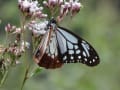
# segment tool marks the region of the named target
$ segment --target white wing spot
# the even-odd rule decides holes
[[[76,50],[76,54],[80,54],[80,50]]]
[[[86,54],[83,50],[83,56],[87,57],[86,56]]]
[[[95,59],[99,58],[97,57],[96,55]]]
[[[93,62],[95,62],[95,59],[93,59]]]
[[[90,49],[89,45],[84,41],[82,41],[86,46],[89,50]]]
[[[90,65],[92,62],[93,61],[89,61]]]
[[[73,49],[73,47],[72,43],[68,42],[67,41],[68,47],[69,49]]]
[[[78,49],[78,46],[77,45],[73,46],[76,48],[74,49]]]
[[[83,59],[87,62],[87,58]]]
[[[88,44],[83,42],[83,43],[80,44],[83,46],[83,47],[88,57],[90,56],[89,51],[88,52],[89,48]]]
[[[72,56],[69,58],[74,59],[74,57]]]
[[[64,55],[63,60],[66,60],[67,58],[67,56],[65,56]]]
[[[81,59],[81,56],[78,56],[78,59]]]
[[[83,40],[82,41],[83,43],[87,43]]]
[[[74,54],[74,51],[73,50],[69,50],[69,54]]]

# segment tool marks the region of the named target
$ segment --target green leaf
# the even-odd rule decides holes
[[[29,78],[34,76],[40,74],[40,72],[43,70],[39,67],[37,67],[29,76]]]

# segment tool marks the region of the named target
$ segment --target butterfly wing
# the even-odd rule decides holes
[[[61,59],[59,60],[63,60],[60,62],[65,63],[75,63],[79,62],[85,64],[89,66],[94,66],[98,64],[99,64],[100,60],[99,62],[99,57],[97,53],[93,47],[86,41],[80,37],[76,35],[70,31],[64,28],[60,27],[58,27],[56,31],[55,30],[57,38],[58,48],[60,55],[59,55]]]
[[[47,69],[52,69],[61,67],[61,66],[64,64],[59,61],[61,61],[59,57],[58,46],[56,39],[56,36],[54,31],[52,30],[48,30],[46,34],[44,36],[38,48],[35,53],[34,58],[34,59],[37,63],[38,65]]]
[[[70,31],[64,28],[60,27],[56,27],[54,31],[53,29],[47,31],[42,40],[38,48],[35,53],[34,58],[34,59],[37,63],[40,66],[48,69],[52,69],[61,67],[64,63],[77,63],[79,62],[85,64],[89,66],[94,66],[98,64],[99,64],[100,60],[99,62],[99,57],[97,53],[91,45],[86,41],[80,37],[76,35]]]

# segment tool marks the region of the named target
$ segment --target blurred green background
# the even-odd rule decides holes
[[[66,22],[61,23],[61,26],[65,27],[73,31],[78,33],[79,31],[79,35],[92,44],[97,51],[100,57],[101,61],[101,63],[97,66],[92,68],[85,65],[79,64],[68,64],[63,66],[62,68],[53,70],[49,70],[43,69],[40,74],[33,77],[27,81],[25,85],[23,90],[120,90],[120,0],[80,0],[84,7],[81,10],[79,14],[74,17],[71,22],[70,18],[66,20]],[[3,43],[5,39],[4,40],[5,36],[4,26],[9,22],[18,26],[19,26],[19,11],[17,7],[17,0],[0,0],[0,20],[1,18],[2,22],[0,25],[0,43]],[[25,66],[23,65],[19,65],[17,66],[12,68],[7,79],[5,84],[0,90],[20,90],[20,89],[23,79],[25,72]],[[35,65],[34,61],[28,57],[27,58],[33,65]],[[22,58],[22,60],[25,60],[25,58]]]

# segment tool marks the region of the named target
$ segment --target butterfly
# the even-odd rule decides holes
[[[54,18],[50,20],[46,27],[47,27],[46,33],[44,35],[37,49],[34,54],[34,57],[33,57],[36,63],[41,67],[43,67],[47,69],[52,69],[59,68],[66,63],[82,63],[87,65],[88,66],[95,66],[100,63],[99,57],[97,53],[93,47],[86,41],[72,32],[62,27],[58,26],[56,21]]]

